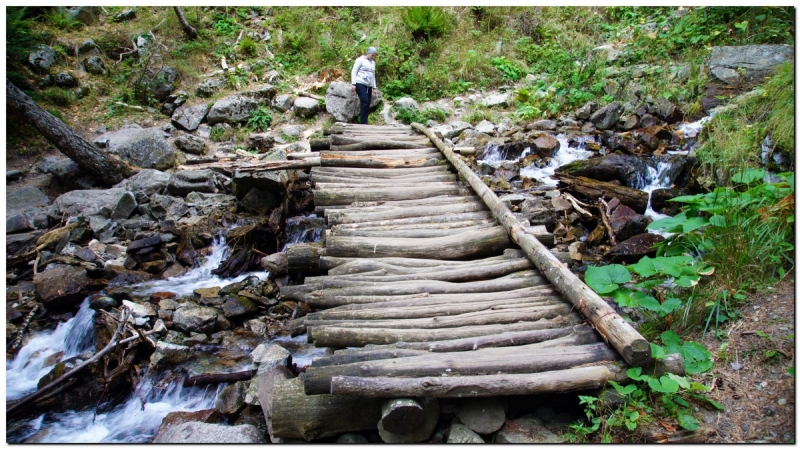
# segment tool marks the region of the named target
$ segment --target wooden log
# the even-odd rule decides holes
[[[349,227],[338,225],[334,225],[329,229],[334,233],[343,233],[347,231],[394,231],[435,230],[439,231],[456,230],[478,226],[495,226],[497,222],[492,219],[483,219],[481,220],[468,220],[452,222],[439,222],[402,225],[374,226],[367,226]]]
[[[490,219],[493,215],[488,211],[455,213],[436,216],[411,217],[407,218],[382,220],[352,223],[339,223],[334,215],[327,219],[330,226],[340,225],[344,228],[348,227],[353,228],[361,227],[382,226],[411,225],[416,224],[426,224],[437,223],[435,224],[458,222],[468,220],[481,220]]]
[[[382,416],[379,425],[384,429],[389,432],[402,435],[408,434],[423,425],[425,420],[425,412],[422,406],[416,401],[410,398],[398,398],[385,401],[382,405]]]
[[[272,406],[274,394],[274,386],[276,381],[289,379],[293,378],[292,373],[284,366],[278,365],[257,376],[257,394],[265,419],[268,432],[272,443],[282,443],[283,439],[274,435],[272,420]]]
[[[470,190],[454,185],[452,186],[428,187],[405,187],[401,188],[385,187],[378,187],[366,189],[362,187],[321,190],[315,191],[314,196],[315,205],[324,206],[347,205],[354,202],[407,200],[412,199],[420,199],[442,195],[459,195],[468,194]]]
[[[320,157],[320,153],[318,152],[295,152],[293,153],[288,153],[287,156],[288,159],[301,160],[311,158]]]
[[[487,375],[499,372],[514,374],[533,373],[573,368],[581,365],[615,361],[619,357],[617,353],[603,343],[598,344],[540,349],[530,349],[527,345],[508,347],[479,349],[475,351],[452,353],[436,353],[414,357],[362,362],[345,365],[315,368],[313,365],[307,370],[304,385],[306,394],[310,395],[331,393],[331,378],[337,376],[382,377],[438,377]]]
[[[242,172],[269,171],[296,169],[303,169],[320,166],[322,160],[315,157],[305,158],[305,159],[289,161],[274,161],[258,162],[251,160],[247,161],[241,160],[235,160],[186,165],[177,166],[177,170],[186,170],[217,169],[223,173],[232,174],[237,171]]]
[[[385,377],[335,376],[331,378],[331,392],[338,396],[357,396],[361,398],[384,398],[416,396],[443,398],[486,397],[559,393],[605,387],[609,380],[614,380],[617,367],[611,363],[602,365],[573,368],[529,374],[494,374],[474,376],[423,377],[407,378]]]
[[[585,326],[575,326],[571,328],[566,326],[559,328],[512,332],[504,332],[499,334],[430,342],[399,342],[395,344],[396,349],[417,350],[435,352],[448,352],[469,351],[484,348],[535,344],[572,335],[582,336],[588,333],[584,330]]]
[[[316,139],[309,139],[310,150],[313,152],[326,151],[330,150],[331,143],[331,139],[325,138],[318,138]]]
[[[328,366],[343,365],[365,361],[376,360],[383,360],[404,357],[413,357],[428,354],[427,351],[390,348],[391,349],[363,350],[356,352],[344,354],[335,354],[328,356],[314,358],[311,365],[317,367]]]
[[[499,300],[532,299],[549,299],[561,295],[552,286],[545,284],[537,286],[522,288],[516,290],[480,293],[440,294],[426,294],[387,296],[369,296],[337,297],[343,300],[347,300],[352,302],[330,309],[337,311],[394,308],[427,306],[432,307],[440,305],[449,305],[455,302],[465,303],[482,302]],[[362,299],[367,302],[357,302]]]
[[[287,269],[288,273],[298,273],[307,272],[314,273],[319,271],[319,262],[320,256],[324,255],[326,250],[323,248],[321,243],[302,243],[300,244],[293,244],[287,245],[286,253],[287,257]]]
[[[492,262],[511,259],[517,259],[525,255],[520,249],[508,248],[500,255],[487,258],[476,261],[460,261],[433,259],[403,258],[399,257],[391,257],[375,259],[347,258],[324,256],[331,268],[350,263],[355,264],[366,264],[371,266],[381,264],[385,266],[394,266],[414,268],[450,266],[466,266],[475,263]]]
[[[381,400],[328,395],[307,396],[304,392],[303,380],[298,379],[276,380],[273,389],[273,397],[270,408],[271,408],[273,436],[281,438],[303,439],[309,441],[347,432],[354,432],[363,430],[374,429],[381,416]]]
[[[394,149],[374,150],[350,151],[342,150],[323,152],[321,154],[327,154],[342,155],[358,157],[364,157],[403,158],[419,156],[431,157],[440,160],[444,159],[443,155],[436,148],[429,145],[427,146],[411,149]]]
[[[319,347],[328,347],[341,348],[349,346],[356,347],[370,345],[383,345],[396,343],[401,341],[410,342],[433,341],[466,338],[500,333],[506,331],[538,330],[559,327],[563,327],[565,322],[572,324],[572,319],[562,315],[553,319],[505,324],[466,326],[458,328],[410,329],[382,328],[366,328],[356,329],[344,327],[326,326],[315,329],[314,338],[315,345]]]
[[[460,202],[448,204],[412,207],[398,207],[375,211],[363,211],[356,209],[342,209],[328,212],[327,217],[331,225],[354,223],[376,222],[416,217],[440,217],[444,215],[460,214],[486,211],[486,206],[482,203],[474,201],[468,202]]]
[[[371,168],[378,168],[427,167],[440,165],[441,161],[438,157],[422,155],[421,156],[395,157],[363,156],[358,156],[344,155],[331,152],[321,154],[320,165],[334,167]]]
[[[442,237],[459,232],[478,230],[494,227],[495,223],[485,223],[473,226],[460,228],[440,229],[414,229],[406,230],[390,229],[372,230],[350,229],[345,229],[334,231],[330,230],[326,230],[326,237],[333,235],[343,236],[366,237],[412,238],[421,238]]]
[[[364,184],[368,185],[391,184],[399,180],[406,183],[413,182],[453,182],[457,181],[457,176],[451,173],[441,172],[443,174],[433,174],[425,176],[420,176],[416,175],[388,178],[383,178],[348,175],[332,176],[320,174],[315,174],[309,178],[313,187],[318,183],[343,182]]]
[[[566,267],[518,222],[511,212],[483,182],[448,148],[423,126],[415,123],[411,126],[425,134],[444,153],[448,160],[486,203],[495,217],[504,227],[512,238],[528,255],[530,259],[551,283],[555,285],[583,316],[587,318],[608,342],[623,356],[627,363],[633,366],[643,366],[649,363],[651,357],[650,344],[601,298]]]
[[[410,182],[399,180],[391,184],[387,183],[378,185],[372,184],[352,183],[344,180],[337,182],[315,183],[315,193],[324,190],[351,189],[355,189],[374,188],[374,187],[399,189],[404,188],[426,188],[449,187],[459,187],[455,181],[438,182],[436,181]]]
[[[479,257],[498,252],[510,246],[511,243],[504,229],[500,226],[485,230],[469,231],[449,236],[423,239],[403,238],[369,238],[342,236],[331,236],[326,245],[326,255],[345,257],[382,257],[397,256],[415,258],[426,258],[433,254],[444,260],[463,259],[471,257]]]
[[[391,140],[363,140],[363,141],[355,143],[343,145],[331,145],[331,151],[343,152],[344,151],[360,151],[383,150],[406,149],[416,149],[429,147],[430,143],[419,143],[399,140],[395,141]]]
[[[339,176],[344,175],[386,178],[393,178],[397,176],[422,176],[433,173],[441,174],[444,173],[451,173],[450,167],[446,165],[435,165],[437,166],[423,167],[385,168],[363,168],[343,167],[325,166],[313,167],[311,170],[312,175],[316,174],[320,174],[332,176]]]
[[[330,144],[338,146],[354,144],[365,142],[381,141],[385,140],[378,136],[374,136],[369,135],[362,137],[352,137],[341,135],[331,135],[329,138]],[[431,146],[430,140],[423,136],[417,134],[409,136],[399,135],[392,135],[391,140],[395,142],[403,142],[423,144],[427,146]]]
[[[596,200],[596,199],[603,198],[610,200],[615,197],[638,213],[644,214],[646,210],[649,197],[647,193],[642,191],[624,186],[618,186],[607,182],[599,181],[585,177],[577,177],[561,173],[556,173],[553,176],[566,185],[569,191],[573,192],[584,198]]]

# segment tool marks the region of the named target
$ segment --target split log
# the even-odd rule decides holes
[[[453,213],[436,216],[431,216],[413,217],[397,219],[380,220],[354,223],[339,223],[336,217],[332,216],[327,219],[330,226],[340,225],[344,228],[351,228],[377,226],[390,226],[401,225],[424,224],[436,224],[458,222],[468,220],[482,220],[491,219],[493,215],[488,211],[483,211],[479,212]]]
[[[386,401],[382,404],[382,416],[379,425],[385,430],[392,433],[403,435],[407,434],[422,426],[425,420],[425,412],[422,406],[415,400],[408,398],[399,398]]]
[[[326,245],[326,255],[345,257],[384,257],[395,256],[415,258],[426,258],[433,254],[444,260],[461,259],[472,257],[480,257],[498,252],[512,245],[504,229],[499,226],[488,230],[469,231],[449,236],[423,239],[401,238],[368,238],[341,236],[331,236]]]
[[[585,177],[577,177],[556,172],[553,176],[566,185],[569,191],[573,192],[585,198],[594,200],[602,198],[612,199],[616,197],[623,203],[638,213],[643,214],[646,210],[649,197],[647,193],[642,191],[624,186],[618,186],[607,182],[599,181]]]
[[[300,244],[293,244],[287,245],[286,253],[287,257],[287,267],[288,273],[296,273],[309,272],[314,273],[319,271],[319,262],[320,256],[325,254],[326,250],[323,248],[321,243],[302,243]]]
[[[408,149],[413,149],[428,148],[431,143],[420,143],[397,140],[399,141],[387,140],[363,140],[359,142],[345,145],[331,144],[331,151],[341,152],[346,151],[358,151],[381,150]]]
[[[331,140],[324,138],[318,139],[309,139],[310,150],[313,152],[326,151],[330,150]]]
[[[618,359],[618,354],[603,343],[599,344],[541,349],[530,349],[526,346],[520,346],[482,349],[470,352],[448,353],[437,353],[407,358],[362,362],[346,365],[316,368],[312,365],[307,371],[304,383],[305,391],[307,395],[326,394],[331,393],[331,378],[337,376],[380,377],[426,377],[481,376],[501,372],[509,374],[536,373],[573,368],[581,365],[605,362],[612,362]]]
[[[331,145],[341,146],[346,145],[355,144],[363,142],[368,142],[381,141],[385,140],[378,136],[374,137],[369,136],[356,138],[337,134],[338,135],[331,135],[329,138]],[[410,142],[424,144],[430,148],[431,144],[430,140],[423,136],[417,134],[412,136],[404,136],[394,135],[390,137],[392,141]]]
[[[272,406],[274,395],[274,385],[279,380],[293,379],[292,373],[284,366],[278,365],[264,373],[260,374],[257,378],[257,394],[265,419],[268,432],[272,443],[279,443],[284,442],[282,438],[275,436],[272,423]]]
[[[400,238],[423,238],[442,237],[450,235],[454,235],[454,233],[487,229],[495,226],[495,223],[485,223],[473,226],[460,228],[442,229],[418,229],[404,230],[392,229],[372,230],[350,229],[344,229],[336,231],[326,230],[326,239],[332,235],[359,237],[377,237]]]
[[[612,364],[574,368],[530,374],[496,374],[473,376],[424,377],[408,378],[380,377],[334,376],[331,380],[331,392],[338,396],[357,396],[361,398],[384,398],[417,396],[444,398],[483,397],[547,394],[546,393],[577,391],[606,386],[609,380],[614,380],[615,373],[619,369]]]
[[[336,167],[367,168],[380,168],[425,167],[436,166],[443,162],[441,159],[432,155],[428,156],[424,155],[419,156],[397,157],[359,156],[344,155],[331,152],[321,154],[321,166]]]
[[[377,423],[381,417],[381,400],[328,395],[307,396],[304,392],[303,380],[298,379],[278,380],[274,383],[271,406],[272,426],[273,436],[281,438],[294,438],[309,441],[347,432],[375,429]]]
[[[332,176],[314,173],[310,178],[311,185],[314,186],[318,183],[335,182],[343,182],[364,184],[369,185],[392,184],[397,181],[401,181],[405,183],[418,182],[453,182],[457,181],[457,175],[443,171],[441,174],[430,174],[426,176],[415,175],[389,178],[383,178],[347,175]]]
[[[549,329],[557,327],[563,327],[565,322],[573,325],[573,319],[561,315],[553,319],[505,324],[465,326],[459,328],[417,329],[371,328],[356,329],[345,327],[326,326],[315,329],[313,336],[315,346],[340,348],[347,347],[359,347],[371,344],[376,345],[383,345],[396,343],[401,341],[410,342],[435,341],[473,337],[517,331]]]
[[[581,341],[583,345],[592,341],[585,336],[592,333],[590,328],[588,332],[582,324],[578,326],[514,332],[504,332],[499,334],[430,342],[399,342],[395,344],[396,349],[419,350],[433,352],[447,352],[470,351],[483,348],[508,346],[529,345],[561,339],[562,337],[577,336],[576,341]]]
[[[451,173],[450,167],[446,165],[435,165],[437,166],[423,167],[387,168],[359,168],[336,166],[328,166],[312,167],[311,172],[312,176],[316,174],[320,174],[332,176],[345,176],[343,175],[385,178],[393,178],[397,176],[422,176],[433,173]]]
[[[466,304],[474,302],[482,302],[499,300],[536,299],[557,298],[561,294],[548,284],[523,288],[514,290],[482,293],[438,294],[427,294],[388,296],[354,296],[350,297],[342,296],[336,297],[344,301],[351,301],[346,304],[328,310],[335,311],[377,309],[410,307],[448,305],[457,302]],[[356,302],[359,300],[365,300],[365,302]]]
[[[469,194],[469,190],[455,185],[453,186],[429,187],[406,187],[402,188],[382,187],[371,188],[367,189],[363,187],[335,189],[315,191],[314,196],[315,205],[322,206],[348,205],[354,202],[385,201],[420,199],[443,195],[462,195]]]
[[[502,224],[512,238],[528,255],[530,259],[552,284],[556,286],[581,314],[587,318],[601,334],[624,358],[631,366],[645,366],[651,358],[650,344],[610,306],[566,267],[518,222],[507,206],[500,202],[495,194],[448,148],[423,126],[415,123],[411,126],[427,135],[445,155],[450,163],[457,169],[459,173],[484,200],[497,220]]]

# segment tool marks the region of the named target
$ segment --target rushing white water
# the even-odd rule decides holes
[[[531,165],[520,170],[520,175],[530,178],[536,179],[546,185],[555,186],[559,183],[557,180],[551,178],[557,168],[577,160],[587,159],[595,153],[585,149],[584,140],[579,140],[579,147],[570,147],[565,135],[560,134],[556,136],[560,144],[560,148],[554,154],[549,163],[543,167],[538,167]]]
[[[92,327],[94,312],[89,306],[89,300],[85,299],[75,317],[66,322],[60,323],[55,330],[39,332],[29,339],[12,360],[6,363],[6,401],[18,399],[36,390],[39,380],[51,370],[55,364],[62,360],[76,356],[92,348],[94,341],[94,336]]]
[[[241,281],[250,276],[256,276],[263,281],[267,276],[268,272],[252,272],[242,274],[235,278],[224,279],[211,273],[229,256],[230,249],[226,246],[224,237],[220,236],[215,239],[211,249],[211,253],[202,265],[182,275],[171,278],[142,283],[134,288],[135,293],[148,294],[165,291],[174,292],[180,297],[192,295],[196,288],[221,287]]]
[[[214,408],[216,399],[219,393],[226,384],[203,387],[182,387],[182,379],[175,379],[163,385],[146,375],[128,400],[106,413],[95,414],[94,410],[77,412],[73,411],[62,413],[47,413],[20,426],[15,436],[7,438],[9,442],[60,443],[147,443],[153,438],[164,417],[171,412],[180,411],[196,411]]]
[[[646,210],[644,215],[651,218],[654,221],[668,217],[668,215],[659,213],[653,210],[651,204],[652,192],[655,190],[670,187],[672,181],[669,176],[669,171],[673,164],[668,161],[659,161],[655,168],[647,166],[648,173],[644,185],[639,187],[640,190],[648,193],[648,201]],[[660,235],[666,238],[673,234],[663,231],[656,231],[650,230],[648,232]]]
[[[288,217],[286,221],[286,228],[287,240],[281,251],[286,251],[286,245],[300,243],[310,243],[320,241],[325,224],[325,219],[322,217],[318,217],[314,214],[307,216]]]

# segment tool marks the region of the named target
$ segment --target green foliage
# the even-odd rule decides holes
[[[258,48],[256,43],[250,36],[245,36],[239,43],[239,51],[243,54],[247,56],[253,57],[257,55]]]
[[[252,112],[247,122],[246,123],[246,127],[254,131],[266,131],[272,122],[272,117],[269,110],[266,106],[260,106],[257,110]]]
[[[478,108],[466,114],[462,118],[462,120],[469,123],[474,126],[478,123],[484,120],[493,121],[494,117],[491,113],[481,108]]]
[[[80,21],[73,19],[67,10],[61,7],[54,7],[54,8],[44,13],[43,18],[52,25],[64,31],[73,30],[79,28],[84,25]]]
[[[414,107],[399,107],[393,106],[392,109],[396,114],[396,119],[405,124],[409,124],[415,122],[424,124],[429,120],[433,120],[441,122],[446,120],[448,115],[447,111],[441,108],[435,107],[428,107],[421,111]]]
[[[31,92],[30,95],[34,101],[61,107],[66,107],[72,105],[76,99],[72,90],[55,87],[44,91]]]
[[[24,61],[28,55],[36,46],[38,42],[37,36],[31,29],[32,19],[25,18],[26,8],[22,7],[12,7],[6,6],[6,58],[7,64],[15,64]]]
[[[238,67],[234,67],[226,72],[225,77],[226,83],[228,87],[238,90],[243,86],[247,86],[249,83],[249,75],[247,71],[243,69]]]
[[[514,82],[520,79],[524,75],[526,74],[525,70],[521,68],[515,64],[511,61],[504,57],[495,57],[497,58],[492,58],[491,62],[493,66],[502,72],[504,78]]]
[[[418,40],[434,38],[442,36],[449,30],[451,20],[448,14],[440,7],[426,6],[412,6],[405,9],[402,16],[403,22],[414,38]]]
[[[226,131],[224,128],[220,127],[213,127],[210,133],[210,139],[215,142],[220,142],[226,140]]]
[[[212,26],[218,35],[223,36],[230,36],[237,32],[241,27],[234,19],[223,14],[217,16],[217,20],[213,24]]]

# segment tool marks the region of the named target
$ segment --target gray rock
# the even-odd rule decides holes
[[[450,428],[449,437],[448,435],[447,443],[460,444],[464,444],[485,443],[483,439],[476,433],[463,424],[453,423]]]
[[[545,135],[537,138],[532,142],[534,152],[538,155],[543,158],[548,157],[552,157],[554,153],[560,149],[560,143],[557,138],[549,135]]]
[[[724,67],[714,67],[710,69],[711,74],[719,80],[727,84],[732,85],[738,85],[744,81],[743,76],[736,70],[730,68]]]
[[[153,194],[151,197],[151,202],[149,203],[150,211],[154,218],[161,220],[165,219],[178,220],[188,212],[188,207],[183,199],[167,195]]]
[[[337,438],[334,444],[369,444],[369,441],[361,435],[350,433],[346,433]]]
[[[46,307],[61,306],[80,303],[87,293],[89,281],[86,270],[86,268],[59,264],[50,269],[37,273],[33,278],[33,282],[36,288],[37,295],[41,298],[42,304]]]
[[[118,306],[117,301],[110,297],[106,296],[99,295],[95,295],[91,297],[89,305],[91,309],[98,310],[104,310],[109,311],[113,308]]]
[[[531,124],[531,129],[535,130],[552,131],[556,130],[557,126],[556,122],[552,120],[539,120]]]
[[[94,55],[84,59],[83,61],[83,65],[86,71],[91,74],[98,75],[106,75],[107,71],[104,64],[102,60],[99,56]]]
[[[609,217],[610,224],[615,234],[618,241],[622,242],[636,235],[641,234],[646,232],[646,227],[650,221],[647,217],[636,213],[633,209],[623,204],[619,204],[612,212]]]
[[[449,125],[453,127],[453,133],[449,136],[444,136],[447,138],[452,138],[457,136],[461,134],[465,130],[470,129],[474,129],[470,123],[462,121],[453,121],[448,123]]]
[[[211,193],[191,192],[186,197],[186,201],[192,204],[200,215],[209,215],[215,211],[237,212],[237,206],[236,197],[230,195],[218,193]]]
[[[544,199],[540,197],[534,197],[536,198],[527,199],[520,204],[520,210],[524,217],[529,221],[532,226],[542,225],[550,221],[553,221],[557,216],[557,214],[551,205],[550,201]]]
[[[456,135],[452,126],[448,124],[440,125],[430,127],[430,131],[435,134],[439,134],[444,138],[451,138]]]
[[[114,208],[112,209],[110,217],[112,220],[127,219],[137,208],[138,204],[133,193],[127,192],[120,196]]]
[[[68,72],[58,72],[54,77],[54,79],[56,86],[64,88],[70,88],[77,87],[78,83],[76,78],[72,74]]]
[[[214,307],[198,306],[192,305],[178,309],[173,313],[173,324],[177,330],[184,332],[195,332],[208,333],[213,331],[217,320],[218,312]]]
[[[81,6],[77,7],[72,7],[67,10],[69,17],[73,20],[79,21],[85,25],[91,25],[95,24],[98,20],[98,7],[92,6]]]
[[[589,101],[576,111],[575,114],[576,118],[581,120],[585,120],[589,118],[597,109],[598,105],[595,101]]]
[[[222,390],[217,398],[215,406],[216,410],[225,415],[234,415],[243,409],[245,405],[244,400],[245,389],[243,382],[239,381],[226,387]]]
[[[617,180],[629,187],[635,187],[639,177],[647,172],[647,168],[641,158],[634,156],[612,153],[612,154],[598,158],[576,161],[558,168],[555,172],[568,174],[574,176],[582,176],[606,182]]]
[[[241,203],[243,208],[248,211],[257,214],[264,215],[275,207],[278,203],[278,201],[272,193],[255,188],[253,188],[242,198]]]
[[[277,88],[269,84],[263,84],[254,87],[244,94],[257,99],[266,100],[271,101],[276,96],[277,92]]]
[[[189,132],[196,130],[208,113],[208,105],[204,104],[188,105],[184,104],[177,109],[173,114],[171,119],[171,123],[178,128]]]
[[[113,187],[129,190],[134,193],[141,192],[148,197],[156,193],[162,192],[165,188],[170,178],[170,174],[158,170],[150,169],[142,169],[135,175],[126,179]]]
[[[43,233],[39,232],[27,232],[29,233],[11,234],[6,236],[6,253],[10,255],[28,251],[29,250],[33,250],[36,239]]]
[[[481,101],[481,105],[487,107],[493,107],[497,106],[501,107],[505,107],[509,105],[510,98],[510,94],[495,94],[488,96]]]
[[[149,237],[139,238],[129,243],[127,247],[127,253],[132,254],[141,249],[157,247],[161,244],[161,239],[159,235],[154,235]]]
[[[782,44],[780,45],[722,46],[713,48],[711,54],[708,65],[711,72],[723,81],[727,78],[726,74],[731,73],[721,69],[727,69],[735,71],[743,70],[748,81],[760,79],[777,66],[786,62],[794,60],[794,47]],[[733,79],[734,83],[739,81]]]
[[[282,80],[282,77],[279,72],[275,70],[270,70],[264,77],[268,82],[273,83],[278,82]]]
[[[156,367],[181,364],[192,358],[193,352],[190,347],[172,342],[158,341],[156,344],[156,349],[150,358],[149,365],[151,369]]]
[[[127,9],[119,13],[114,16],[114,20],[118,22],[128,21],[134,19],[136,15],[135,11],[130,9]]]
[[[241,95],[232,95],[215,102],[209,111],[206,119],[209,125],[213,125],[217,123],[238,123],[247,121],[251,113],[258,109],[259,105],[258,101],[252,98]]]
[[[53,203],[50,214],[57,217],[70,216],[70,217],[98,215],[108,218],[118,203],[121,197],[127,193],[126,189],[112,188],[103,190],[76,190],[65,193],[58,197]]]
[[[26,213],[21,214],[17,214],[8,216],[6,220],[6,234],[11,234],[19,232],[23,232],[28,231],[36,229],[35,228],[32,217]]]
[[[122,300],[122,305],[126,306],[130,311],[132,316],[137,318],[146,317],[156,316],[156,312],[151,305],[147,304],[141,304],[126,300]]]
[[[144,79],[140,85],[144,88],[137,92],[138,98],[142,101],[149,101],[151,98],[161,102],[167,99],[171,93],[174,84],[177,79],[178,73],[174,68],[167,66],[163,66],[160,70]]]
[[[404,97],[396,100],[394,103],[394,108],[411,108],[421,110],[419,103],[411,97]]]
[[[161,444],[192,443],[231,444],[239,443],[244,444],[259,444],[267,442],[264,434],[255,427],[249,424],[231,426],[220,424],[216,424],[193,422],[187,422],[167,428],[163,433],[159,433],[154,439],[152,443]]]
[[[271,104],[273,108],[281,112],[285,112],[292,108],[294,101],[293,97],[290,95],[285,94],[276,96]]]
[[[302,137],[303,133],[307,128],[303,125],[289,125],[282,128],[281,133],[286,136],[292,138],[298,138]]]
[[[489,434],[495,432],[502,426],[505,421],[506,413],[506,405],[497,398],[471,398],[465,400],[459,409],[456,413],[457,418],[467,427],[477,433],[482,434]]]
[[[494,443],[512,443],[535,444],[554,444],[563,442],[559,437],[543,427],[542,421],[529,414],[518,419],[507,421],[501,430],[494,436]]]
[[[294,113],[296,116],[305,118],[312,117],[316,114],[319,109],[319,101],[308,97],[298,97],[294,102],[293,107]]]
[[[255,363],[259,364],[258,372],[261,373],[277,366],[288,366],[290,356],[290,352],[284,348],[276,344],[268,344],[262,343],[253,350],[250,356]]]
[[[604,59],[608,62],[612,62],[617,60],[622,54],[622,50],[617,48],[611,44],[599,46],[591,50],[592,55],[596,54]]]
[[[278,195],[282,195],[285,190],[286,183],[288,182],[288,173],[284,170],[276,170],[278,171],[251,172],[247,173],[237,172],[232,179],[232,187],[233,193],[237,198],[241,198],[253,188],[255,188]],[[285,151],[281,150],[274,150],[262,159],[264,161],[275,161],[288,160]]]
[[[28,61],[34,71],[41,74],[48,74],[52,65],[54,64],[57,56],[55,50],[51,47],[44,45],[40,45],[28,56]]]
[[[655,113],[660,117],[670,124],[676,123],[682,119],[683,115],[673,103],[665,99],[660,97],[657,102],[655,108]]]
[[[199,170],[186,170],[174,172],[167,185],[167,193],[170,195],[183,197],[193,192],[210,193],[218,193],[214,181],[214,172],[209,169],[201,169]]]
[[[360,104],[356,93],[352,91],[352,85],[348,83],[338,82],[331,82],[328,87],[325,99],[327,112],[331,114],[338,121],[348,122],[359,115],[360,109]],[[381,101],[381,93],[377,95],[373,95],[370,105],[370,109],[375,108]]]
[[[71,56],[77,56],[89,54],[101,55],[102,51],[93,39],[85,39],[82,44],[78,46],[76,54],[71,54]]]
[[[42,206],[47,206],[50,202],[48,197],[42,191],[35,187],[30,186],[26,186],[6,195],[6,211],[7,215],[19,212],[24,212]]]
[[[249,147],[258,151],[264,151],[273,148],[275,144],[275,138],[271,134],[267,133],[260,133],[256,134],[252,134],[248,135],[248,141]]]
[[[608,129],[614,126],[621,115],[623,111],[622,107],[619,103],[613,102],[592,114],[589,119],[598,129],[603,130]]]
[[[165,170],[174,166],[176,161],[175,150],[165,139],[162,131],[156,127],[143,129],[139,127],[129,126],[112,133],[107,134],[109,152],[117,155],[127,162],[142,168],[151,168],[159,170]]]
[[[222,307],[223,313],[226,318],[234,318],[252,314],[258,312],[258,307],[256,303],[246,297],[236,296],[226,300]]]
[[[63,186],[70,190],[81,189],[90,189],[100,185],[100,181],[94,176],[69,158],[59,158],[55,156],[48,156],[43,159],[39,166],[39,170],[43,172],[52,174]]]
[[[208,78],[199,85],[196,90],[196,94],[201,97],[211,97],[223,87],[225,83],[224,80],[217,78]]]
[[[615,245],[604,257],[615,263],[635,263],[645,256],[655,257],[656,251],[654,245],[664,240],[664,237],[656,234],[644,233],[632,237]]]
[[[474,129],[480,133],[489,134],[489,135],[493,134],[495,130],[495,125],[490,122],[486,120],[483,120],[477,124]]]
[[[174,145],[185,152],[197,155],[201,155],[205,154],[207,147],[205,139],[190,134],[189,134],[179,136],[174,139]]]

